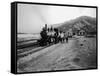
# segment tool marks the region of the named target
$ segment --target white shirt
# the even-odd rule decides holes
[[[64,34],[63,33],[60,34],[61,36],[62,39],[64,36]]]

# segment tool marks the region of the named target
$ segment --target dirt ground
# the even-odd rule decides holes
[[[68,43],[61,43],[55,44],[46,48],[43,49],[37,52],[33,53],[21,58],[17,61],[17,71],[20,72],[29,72],[44,71],[62,70],[66,70],[79,69],[94,68],[98,67],[97,66],[96,63],[97,65],[96,53],[97,55],[96,50],[96,38],[87,38],[81,37],[83,38],[73,38],[69,39]],[[32,52],[32,49],[31,50]],[[34,49],[33,50],[34,52]]]

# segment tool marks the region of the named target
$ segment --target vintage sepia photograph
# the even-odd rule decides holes
[[[54,5],[34,4],[18,3],[17,6],[17,71],[18,73],[33,72],[60,71],[79,70],[93,69],[97,69],[97,9],[96,7],[68,6],[67,5],[65,6]]]

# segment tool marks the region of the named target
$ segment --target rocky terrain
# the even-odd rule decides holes
[[[74,30],[72,31],[75,32],[82,29],[83,30],[90,34],[91,33],[97,34],[96,33],[97,29],[96,31],[97,26],[95,25],[97,25],[96,22],[96,18],[91,17],[87,16],[82,16],[78,17],[74,19],[68,21],[62,22],[64,23],[54,24],[50,26],[56,27],[60,30],[64,31],[68,31],[70,29]]]

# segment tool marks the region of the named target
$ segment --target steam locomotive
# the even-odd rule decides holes
[[[38,40],[38,44],[41,46],[47,46],[45,45],[55,44],[61,41],[61,42],[64,41],[64,32],[60,31],[56,28],[53,28],[51,25],[51,28],[47,28],[47,24],[45,24],[45,26],[40,33],[41,38]],[[66,40],[67,42],[67,39]]]

